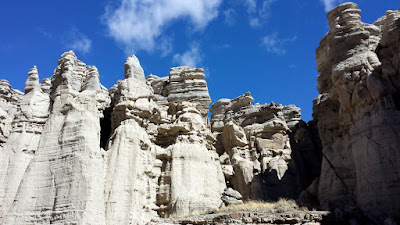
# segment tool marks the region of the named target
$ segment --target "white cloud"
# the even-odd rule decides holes
[[[84,54],[90,52],[92,45],[92,41],[84,34],[79,31],[76,27],[72,27],[70,31],[66,34],[63,41],[64,45],[67,50],[71,50],[71,49],[77,52],[80,52]]]
[[[197,67],[202,61],[201,53],[199,49],[199,44],[196,42],[191,44],[189,49],[183,53],[181,54],[175,54],[173,57],[173,63],[175,63],[179,65],[180,66],[184,66]]]
[[[296,40],[297,38],[298,37],[294,36],[291,38],[279,38],[277,34],[275,32],[274,34],[268,35],[262,38],[262,42],[261,45],[265,47],[268,52],[273,53],[279,55],[285,55],[287,52],[286,45],[288,42],[292,42]]]
[[[165,57],[171,53],[173,48],[172,39],[171,37],[162,37],[159,44],[159,48],[161,52],[161,57]]]
[[[259,27],[261,24],[258,18],[250,18],[250,20],[249,25],[254,28]]]
[[[244,2],[247,7],[247,10],[249,14],[252,13],[254,13],[256,10],[257,3],[256,0],[243,0],[246,2]]]
[[[328,12],[341,3],[345,2],[345,0],[321,0],[321,1],[324,5],[326,13],[327,12]]]
[[[223,0],[134,0],[120,0],[122,1],[117,8],[107,8],[104,17],[109,35],[114,38],[117,42],[122,43],[127,49],[153,51],[156,47],[156,43],[166,27],[177,19],[185,19],[193,25],[195,30],[200,30],[206,27],[210,21],[218,16],[218,8]]]
[[[262,17],[266,17],[269,16],[270,12],[270,8],[273,3],[277,1],[278,0],[264,0],[261,7],[259,11],[259,15]]]
[[[36,31],[37,31],[46,38],[53,39],[54,37],[54,35],[50,32],[41,27],[36,27]]]
[[[260,27],[263,23],[260,21],[265,21],[270,15],[270,8],[273,3],[277,1],[278,0],[265,0],[261,1],[251,0],[242,0],[245,2],[243,2],[247,8],[247,14],[248,12],[250,18],[249,21],[249,25],[254,28]]]
[[[233,26],[235,24],[234,13],[235,15],[235,10],[231,8],[228,9],[224,11],[223,10],[224,19],[224,23],[229,26]]]

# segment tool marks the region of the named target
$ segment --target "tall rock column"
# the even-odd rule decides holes
[[[87,66],[76,58],[75,53],[71,51],[63,54],[52,78],[51,97],[51,113],[44,127],[37,150],[25,173],[12,206],[5,217],[3,224],[105,224],[104,193],[104,170],[102,154],[100,147],[100,128],[99,121],[102,115],[102,111],[109,102],[107,90],[99,82],[99,75],[96,68]]]
[[[4,173],[5,178],[0,184],[0,193],[4,193],[0,198],[1,205],[0,206],[0,218],[5,215],[13,202],[20,183],[29,164],[38,149],[39,142],[44,126],[49,114],[50,98],[48,94],[43,93],[40,87],[38,74],[36,66],[28,72],[29,76],[25,84],[25,93],[20,102],[20,106],[15,118],[12,123],[12,129],[4,149],[0,152],[1,156],[2,168],[1,173]]]
[[[162,173],[160,179],[160,191],[157,199],[161,215],[183,215],[191,213],[199,213],[204,212],[210,209],[218,208],[222,203],[221,199],[222,193],[226,186],[218,155],[213,145],[215,139],[210,129],[204,121],[204,117],[198,109],[197,103],[184,101],[177,103],[170,103],[169,110],[172,122],[161,124],[158,130],[157,140],[166,148],[159,151],[157,156],[162,162]]]
[[[114,87],[110,89],[111,96],[113,96],[113,110],[111,119],[112,123],[112,133],[107,146],[105,156],[107,168],[106,172],[105,195],[106,219],[108,224],[144,224],[157,217],[156,194],[158,178],[160,174],[160,162],[156,160],[156,147],[151,141],[151,137],[148,133],[148,129],[154,128],[161,121],[161,115],[159,107],[153,100],[153,91],[151,87],[146,84],[143,70],[137,58],[133,55],[127,59],[125,66],[125,79],[117,83]]]
[[[300,116],[300,109],[292,105],[286,106],[273,103],[261,105],[257,103],[253,105],[254,99],[249,92],[234,99],[222,99],[213,104],[211,108],[211,122],[212,130],[216,137],[216,148],[218,152],[228,186],[238,190],[245,200],[277,200],[284,197],[289,198],[297,198],[302,188],[301,184],[310,182],[305,179],[305,174],[309,174],[308,168],[314,169],[314,166],[306,166],[306,160],[300,151],[306,149],[299,146],[298,141],[292,141],[297,147],[294,152],[291,142],[291,136],[300,135],[302,139],[311,139],[306,131],[308,126],[304,125],[303,129],[299,129],[301,121]],[[318,149],[313,147],[312,139],[308,145],[310,149],[308,155],[318,162]],[[302,171],[298,171],[301,165]],[[298,134],[297,131],[304,131]]]
[[[318,128],[323,148],[323,159],[321,173],[317,188],[312,188],[320,203],[323,208],[349,208],[357,206],[371,219],[381,224],[386,217],[392,217],[400,219],[400,180],[399,176],[400,166],[400,155],[397,150],[400,145],[400,104],[399,67],[400,63],[398,54],[400,35],[399,23],[400,19],[400,11],[388,11],[386,17],[381,18],[374,24],[368,24],[361,22],[360,11],[355,3],[344,3],[328,13],[330,30],[321,41],[316,53],[317,66],[320,73],[318,80],[318,90],[321,94],[314,101],[314,117],[318,122]]]

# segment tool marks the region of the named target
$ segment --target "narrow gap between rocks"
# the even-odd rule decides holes
[[[107,142],[111,134],[111,118],[112,108],[110,107],[108,108],[106,108],[103,113],[104,115],[104,116],[100,121],[100,147],[106,150],[106,148]]]

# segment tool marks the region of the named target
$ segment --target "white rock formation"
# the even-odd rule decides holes
[[[13,202],[19,185],[28,166],[28,165],[38,149],[39,142],[43,129],[45,123],[48,117],[50,104],[50,99],[48,94],[44,94],[40,88],[39,79],[36,67],[33,67],[28,74],[29,76],[25,84],[25,94],[20,101],[20,104],[16,115],[12,122],[12,129],[3,150],[0,151],[1,165],[0,173],[3,178],[0,184],[0,201],[3,203],[0,207],[0,215],[4,215],[7,210]]]
[[[252,199],[276,200],[280,197],[287,197],[296,198],[301,191],[304,174],[296,171],[301,169],[305,170],[309,169],[303,166],[305,159],[298,157],[293,161],[292,155],[302,155],[302,150],[298,145],[298,141],[294,140],[294,134],[301,135],[300,139],[311,138],[307,133],[301,134],[296,131],[301,131],[308,130],[307,126],[301,129],[300,109],[294,106],[283,106],[275,103],[261,105],[259,104],[251,105],[254,100],[249,92],[232,100],[226,99],[222,99],[216,102],[211,108],[211,123],[212,129],[217,138],[216,148],[220,155],[220,159],[228,186],[232,187],[240,192],[245,200]],[[313,147],[312,151],[314,155],[318,155],[318,150]],[[293,144],[298,152],[293,152],[291,144]],[[317,157],[313,157],[317,166],[319,161]],[[308,187],[310,181],[304,181]],[[312,140],[310,145],[313,145]]]
[[[201,68],[192,68],[185,66],[178,67],[172,67],[168,77],[164,77],[160,78],[154,75],[150,75],[147,79],[153,88],[155,93],[155,98],[159,104],[163,105],[167,105],[168,103],[184,101],[189,101],[198,103],[196,107],[199,110],[203,117],[207,117],[208,113],[208,109],[211,101],[208,91],[207,84],[205,80],[204,70]]]
[[[51,102],[49,110],[49,104],[50,100],[47,94],[43,94],[39,88],[35,73],[30,73],[27,84],[25,97],[33,96],[31,100],[32,106],[24,110],[22,103],[21,110],[25,117],[31,116],[36,123],[45,124],[43,130],[35,131],[32,137],[36,141],[26,142],[33,146],[23,149],[16,149],[15,158],[22,154],[33,154],[20,184],[8,185],[8,188],[18,188],[16,196],[12,199],[6,198],[2,215],[4,224],[59,224],[64,223],[99,224],[105,224],[104,195],[104,167],[102,155],[99,144],[100,132],[99,120],[103,110],[109,102],[107,90],[100,85],[98,72],[94,67],[90,67],[78,60],[72,51],[63,54],[52,78]],[[27,159],[7,168],[16,171],[14,175],[8,177],[9,180],[18,181],[22,166],[26,164]],[[18,147],[9,137],[7,144]],[[10,200],[12,203],[11,207],[6,203]],[[45,120],[49,111],[50,113],[49,118]],[[40,136],[40,140],[37,140],[36,134]],[[27,131],[22,130],[22,136]]]
[[[398,151],[400,144],[400,112],[399,108],[400,98],[400,57],[399,53],[400,27],[400,11],[387,11],[386,16],[379,19],[373,24],[368,24],[361,22],[360,11],[355,3],[344,3],[328,13],[330,29],[320,43],[319,47],[316,51],[317,66],[320,73],[318,80],[318,89],[320,94],[314,101],[314,117],[318,123],[318,128],[323,148],[323,158],[321,176],[302,196],[302,200],[314,198],[324,209],[341,208],[347,211],[355,207],[360,208],[368,218],[379,224],[383,224],[385,218],[395,218],[399,221],[400,203],[400,155]]]
[[[184,67],[179,70],[194,72],[194,76],[189,76],[189,72],[172,73],[168,85],[179,85],[180,81],[188,80],[189,85],[181,95],[173,94],[161,103],[157,100],[151,82],[145,80],[144,73],[136,56],[130,56],[125,64],[125,78],[109,90],[100,85],[98,72],[95,66],[88,66],[79,60],[71,50],[63,54],[51,79],[44,79],[40,85],[36,66],[29,72],[25,87],[25,95],[12,89],[5,80],[0,83],[1,154],[0,161],[0,224],[144,224],[161,216],[180,215],[217,208],[222,204],[221,196],[226,186],[218,156],[213,145],[215,139],[208,126],[207,111],[210,101],[202,69]],[[200,83],[202,88],[198,90],[195,83]],[[169,93],[177,93],[177,88]]]

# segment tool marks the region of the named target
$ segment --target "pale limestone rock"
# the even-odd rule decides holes
[[[316,52],[317,66],[320,73],[318,80],[318,89],[321,95],[314,100],[314,117],[317,121],[319,134],[323,148],[323,159],[320,179],[301,197],[314,196],[322,207],[326,209],[359,207],[367,217],[376,223],[383,223],[384,218],[399,218],[400,206],[400,181],[398,172],[400,168],[400,158],[396,150],[400,144],[400,139],[398,131],[400,127],[399,97],[400,89],[399,81],[400,73],[399,41],[400,37],[400,11],[388,11],[385,17],[381,17],[373,24],[362,23],[360,17],[360,11],[355,3],[344,3],[328,13],[330,30],[322,40]]]
[[[120,82],[110,90],[113,110],[111,120],[112,134],[107,146],[105,156],[107,169],[105,194],[106,198],[106,218],[108,224],[126,224],[130,223],[143,224],[159,216],[178,215],[200,212],[220,206],[222,193],[225,187],[225,182],[218,156],[213,147],[214,138],[210,130],[204,122],[204,117],[200,112],[195,99],[191,102],[178,101],[169,103],[167,97],[166,87],[168,83],[166,79],[161,79],[154,75],[150,75],[146,81],[133,77],[129,77]]]
[[[51,88],[51,79],[49,78],[45,78],[44,80],[43,78],[41,85],[40,84],[43,93],[50,94]]]
[[[107,169],[106,171],[105,194],[106,224],[142,224],[145,222],[157,217],[156,208],[156,201],[157,179],[160,175],[161,171],[161,165],[158,165],[155,157],[155,148],[152,144],[145,129],[140,126],[134,119],[126,119],[115,130],[109,141],[108,147],[105,156]]]
[[[130,78],[135,78],[140,80],[144,80],[145,78],[144,71],[141,66],[139,61],[135,55],[132,55],[128,57],[124,65],[125,71],[125,79]]]
[[[226,204],[225,205],[239,204],[243,204],[242,197],[242,196],[238,191],[234,190],[231,188],[226,188],[223,193],[223,196],[221,197],[222,201]]]
[[[296,198],[300,192],[302,183],[298,182],[304,178],[302,177],[308,169],[315,169],[312,167],[307,167],[303,166],[306,159],[302,158],[302,150],[292,136],[296,133],[299,128],[300,118],[300,109],[294,106],[283,106],[272,103],[262,105],[258,104],[252,105],[253,98],[249,92],[232,100],[226,99],[222,99],[216,102],[211,108],[211,124],[212,130],[217,139],[215,146],[220,156],[220,160],[228,186],[232,187],[240,192],[245,200],[252,199],[275,200],[281,197],[289,197]],[[297,173],[295,169],[299,169],[291,158],[293,154],[301,155],[296,159],[301,167],[303,173]],[[299,152],[295,153],[292,152],[291,141]],[[308,186],[312,180],[306,179],[304,187]],[[304,133],[304,138],[307,138],[308,133]],[[318,150],[314,149],[313,153],[317,154]],[[287,125],[290,124],[291,130]]]
[[[98,80],[99,76],[94,70],[77,59],[74,53],[70,51],[62,55],[57,68],[52,78],[51,101],[50,115],[44,126],[37,149],[25,172],[12,205],[7,211],[3,223],[8,224],[43,224],[47,223],[58,224],[71,223],[94,224],[105,224],[104,187],[104,167],[102,155],[99,144],[100,134],[99,120],[103,110],[109,102],[107,91],[102,88]],[[37,120],[36,116],[44,120],[46,103],[39,99],[38,110],[32,110],[37,106],[26,107],[26,112],[21,105],[22,114],[27,117],[31,116]],[[34,95],[37,89],[41,93],[40,88],[35,88],[24,96]]]
[[[163,77],[161,78],[154,75],[147,76],[147,80],[154,89],[155,97],[154,97],[158,104],[163,105],[167,105],[170,103],[177,103],[183,101],[195,102],[198,103],[196,107],[204,118],[204,122],[207,123],[208,108],[211,102],[211,99],[208,92],[207,84],[205,80],[204,70],[201,68],[193,68],[185,66],[178,67],[172,67],[168,77]]]
[[[37,68],[35,65],[28,73],[28,78],[25,84],[25,93],[27,93],[31,91],[32,90],[38,89],[40,88],[39,79]]]
[[[104,154],[106,170],[106,179],[104,193],[105,194],[106,224],[143,224],[157,217],[157,211],[156,198],[158,182],[161,172],[161,166],[156,157],[157,146],[151,142],[151,135],[147,132],[146,128],[158,125],[161,121],[162,114],[159,107],[153,100],[153,91],[151,87],[147,85],[144,79],[144,73],[139,62],[135,56],[130,56],[125,65],[126,72],[125,74],[126,80],[118,81],[117,85],[110,90],[113,100],[113,109],[111,117],[111,123],[112,133]],[[132,75],[127,76],[127,71],[142,71],[143,77]],[[127,62],[131,66],[127,69]]]
[[[225,181],[218,155],[212,145],[215,140],[209,128],[204,124],[202,115],[197,109],[197,104],[188,102],[182,102],[177,104],[171,103],[169,111],[173,112],[171,124],[160,127],[157,139],[165,139],[166,135],[176,137],[168,143],[161,143],[168,147],[157,156],[163,163],[163,170],[170,170],[161,174],[162,187],[164,191],[158,194],[157,200],[160,207],[161,213],[174,213],[180,215],[184,215],[193,212],[200,212],[219,207],[222,202],[220,198],[225,187]]]
[[[19,103],[22,99],[23,93],[18,90],[12,89],[8,81],[4,80],[0,80],[0,151],[4,146],[9,136],[11,129],[12,129],[11,124],[14,118],[17,113],[19,107]]]
[[[48,117],[50,104],[50,98],[48,94],[42,93],[39,83],[39,79],[36,67],[35,67],[28,72],[29,76],[25,84],[25,94],[20,101],[20,106],[16,115],[12,123],[12,128],[10,135],[4,148],[0,153],[1,163],[2,163],[0,172],[1,177],[5,177],[0,184],[0,202],[2,202],[0,209],[0,218],[6,214],[14,199],[19,185],[22,179],[26,169],[31,160],[34,156],[38,148],[39,142],[43,129],[45,123]]]
[[[144,80],[144,72],[136,56],[130,56],[125,63],[125,78],[108,90],[100,84],[97,67],[84,65],[72,51],[63,54],[52,77],[39,84],[37,69],[33,68],[29,73],[24,95],[14,90],[4,81],[0,82],[1,155],[0,188],[0,224],[144,224],[169,215],[183,215],[211,210],[222,206],[223,200],[238,203],[242,201],[236,191],[225,191],[226,186],[232,186],[245,195],[244,199],[255,198],[272,199],[279,196],[284,197],[298,192],[299,186],[287,177],[297,177],[291,171],[292,152],[291,147],[292,142],[302,151],[308,143],[313,143],[308,127],[300,119],[300,110],[294,106],[285,106],[274,104],[252,105],[253,97],[248,93],[233,100],[225,99],[219,101],[213,106],[212,131],[207,116],[210,99],[203,69],[186,67],[172,68],[168,77],[161,78],[151,74]]]

